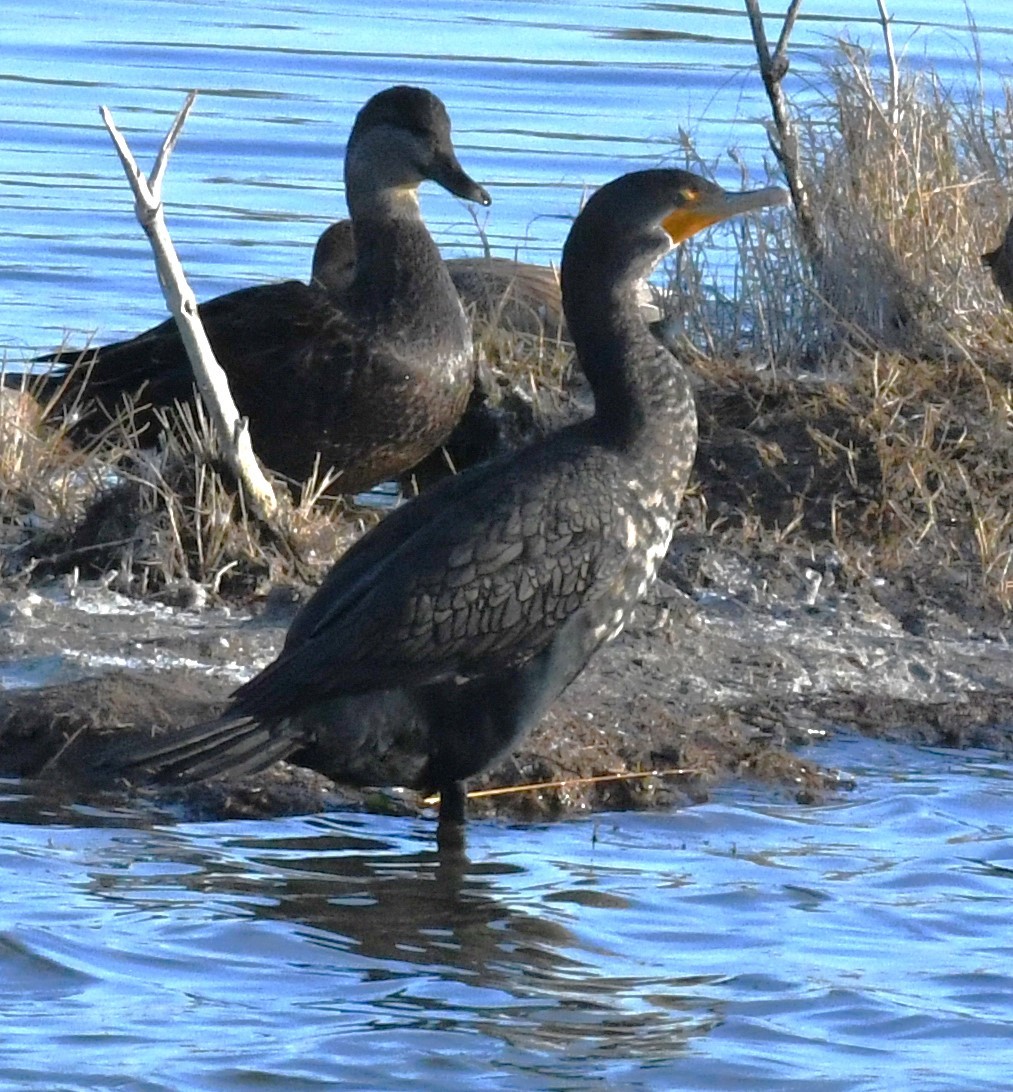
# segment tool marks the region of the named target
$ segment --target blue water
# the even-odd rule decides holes
[[[673,814],[611,815],[541,827],[474,823],[467,863],[436,860],[430,825],[405,819],[348,816],[195,825],[153,812],[64,807],[32,797],[28,786],[0,784],[0,1087],[15,1089],[321,1088],[993,1089],[1006,1087],[1013,1060],[1013,977],[1008,966],[1013,845],[1009,822],[1010,764],[994,755],[920,750],[852,740],[816,755],[858,775],[856,792],[807,809],[736,783],[708,804]],[[683,161],[682,129],[724,183],[740,184],[731,148],[765,181],[767,110],[741,5],[577,2],[400,5],[236,0],[228,6],[169,0],[56,5],[24,0],[6,6],[0,37],[0,352],[13,362],[69,339],[114,340],[161,320],[165,309],[98,106],[108,105],[142,161],[149,162],[188,89],[202,91],[171,165],[165,193],[170,228],[200,298],[255,282],[305,274],[317,233],[344,211],[339,162],[354,112],[371,93],[395,81],[427,84],[449,104],[462,163],[494,194],[492,210],[476,212],[429,186],[422,197],[427,220],[449,254],[478,249],[481,229],[498,252],[554,261],[582,191],[632,167]],[[962,3],[893,0],[895,41],[913,62],[955,80],[977,81],[975,47]],[[808,0],[795,34],[788,90],[799,103],[820,97],[820,64],[842,34],[879,46],[876,5]],[[977,3],[984,92],[995,97],[1013,51],[1013,5]]]
[[[425,215],[448,254],[479,250],[483,231],[494,251],[554,262],[583,191],[629,169],[686,159],[681,133],[690,133],[699,156],[727,185],[740,186],[740,170],[728,152],[737,151],[757,183],[766,181],[768,105],[759,82],[747,20],[739,0],[710,3],[505,2],[478,7],[448,1],[407,9],[403,5],[237,0],[226,7],[178,0],[100,0],[85,7],[20,0],[6,9],[0,37],[0,264],[4,274],[0,353],[15,361],[69,339],[107,341],[138,332],[164,317],[164,306],[121,169],[98,116],[99,105],[108,105],[141,162],[149,166],[172,119],[191,87],[202,92],[170,167],[165,196],[170,229],[199,299],[251,283],[307,274],[314,242],[323,225],[344,214],[340,163],[355,110],[374,92],[395,82],[423,83],[448,102],[462,163],[494,196],[491,210],[473,210],[430,186],[424,194]],[[820,99],[820,65],[841,35],[865,41],[883,57],[875,3],[807,0],[792,41],[792,71],[785,88],[801,108]],[[975,47],[962,3],[900,0],[892,3],[896,44],[915,65],[931,65],[954,82],[975,82]],[[985,91],[996,97],[1013,48],[1013,5],[990,3],[978,11]],[[776,39],[780,19],[770,18],[769,36]]]
[[[1013,978],[1008,959],[1013,840],[1007,819],[1012,770],[988,754],[919,750],[850,739],[825,754],[859,776],[858,790],[818,808],[776,803],[739,785],[704,806],[666,815],[618,814],[545,826],[474,823],[468,861],[437,861],[430,824],[391,818],[346,816],[198,825],[84,811],[0,826],[0,977],[4,1035],[0,1048],[0,1086],[25,1088],[473,1088],[842,1089],[997,1089],[1013,1064]],[[19,803],[11,785],[6,808]]]

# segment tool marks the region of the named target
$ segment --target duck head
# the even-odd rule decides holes
[[[451,122],[445,106],[437,96],[421,87],[397,86],[381,92],[371,98],[358,113],[346,148],[345,179],[349,205],[354,217],[356,203],[366,194],[393,190],[413,197],[422,181],[431,180],[459,198],[487,206],[492,202],[489,194],[466,173],[458,160],[451,138]]]

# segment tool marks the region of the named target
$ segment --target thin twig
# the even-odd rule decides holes
[[[161,201],[161,189],[164,176],[167,169],[169,157],[174,149],[184,125],[197,98],[197,93],[194,89],[188,95],[183,105],[177,115],[159,151],[151,177],[151,189],[156,200]]]
[[[896,130],[899,124],[900,83],[899,78],[899,72],[894,45],[891,26],[892,18],[887,9],[886,0],[877,0],[877,4],[880,14],[889,69],[890,81],[889,117],[891,126]]]
[[[633,771],[547,781],[469,791],[466,795],[468,799],[478,799],[517,794],[527,792],[578,787],[587,785],[658,777],[687,776],[697,771],[687,767],[639,771]],[[428,806],[436,804],[440,800],[439,793],[423,798],[423,803]]]
[[[74,742],[75,742],[85,729],[83,725],[77,728],[63,743],[53,755],[44,763],[39,772],[40,776],[54,768],[61,757]]]
[[[792,0],[784,20],[775,52],[771,53],[765,31],[758,0],[745,0],[762,79],[771,105],[778,139],[769,134],[771,149],[784,171],[798,219],[800,235],[811,264],[815,267],[821,263],[823,250],[821,239],[812,212],[808,192],[801,175],[797,138],[781,84],[790,67],[787,50],[789,38],[800,9],[802,0]]]
[[[775,51],[774,58],[776,62],[783,62],[787,71],[787,51],[788,41],[801,7],[802,0],[792,0],[785,18]]]
[[[113,141],[129,182],[139,202],[139,209],[142,195],[146,204],[155,204],[148,181],[141,171],[130,149],[121,133],[113,122],[111,112],[104,106],[100,106],[100,112],[103,122]]]

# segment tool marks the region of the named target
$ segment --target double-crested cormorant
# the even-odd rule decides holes
[[[1002,243],[997,248],[982,255],[980,261],[990,269],[994,281],[1007,303],[1013,306],[1013,219],[1007,227]]]
[[[441,837],[454,841],[466,814],[464,782],[509,748],[578,674],[596,649],[619,634],[667,551],[696,448],[696,415],[690,382],[682,366],[652,335],[637,305],[636,288],[670,246],[712,223],[784,200],[780,189],[733,195],[685,171],[657,169],[628,174],[597,190],[576,219],[563,250],[562,299],[577,354],[595,396],[595,415],[518,452],[472,468],[395,510],[345,554],[294,620],[279,658],[234,693],[230,709],[219,720],[173,733],[132,754],[128,763],[168,780],[257,771],[287,756],[326,772],[361,742],[371,723],[397,718],[417,725],[428,753],[418,786],[441,793]]]
[[[360,491],[410,468],[444,441],[465,408],[473,384],[474,362],[470,327],[436,245],[422,221],[416,193],[427,178],[462,198],[488,205],[490,196],[463,171],[452,146],[450,120],[440,99],[422,88],[395,87],[376,94],[358,113],[347,147],[345,162],[346,197],[358,240],[353,278],[339,294],[331,289],[336,277],[319,253],[310,286],[294,281],[231,292],[198,307],[240,413],[249,419],[254,451],[268,467],[297,482],[310,477],[318,452],[321,466],[342,471],[335,487],[346,492]],[[193,398],[192,371],[174,322],[167,322],[133,339],[85,353],[85,399],[106,409],[97,422],[100,428],[128,393],[139,403],[163,406]],[[81,354],[63,350],[48,359],[63,364],[74,362]],[[71,382],[62,397],[69,403],[80,393]],[[48,380],[50,390],[60,389],[62,374]]]

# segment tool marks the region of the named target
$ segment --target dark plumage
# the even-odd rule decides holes
[[[982,255],[980,261],[990,269],[994,281],[1006,302],[1013,307],[1013,219],[1007,227],[1002,243],[997,248]]]
[[[249,419],[254,451],[268,467],[297,482],[310,476],[318,452],[322,467],[341,470],[337,488],[348,492],[362,490],[408,469],[443,442],[462,413],[473,385],[474,367],[470,327],[437,248],[420,217],[417,187],[428,178],[461,198],[489,205],[489,195],[462,170],[451,143],[449,116],[439,99],[421,88],[395,87],[375,95],[359,112],[348,143],[345,162],[346,195],[358,243],[353,276],[336,291],[337,274],[319,253],[310,286],[294,281],[231,292],[198,308],[240,412]],[[85,405],[92,403],[92,418],[81,425],[101,428],[126,394],[160,407],[193,398],[192,371],[174,322],[169,321],[131,340],[86,353]],[[61,364],[71,363],[82,354],[64,350],[48,359]],[[70,405],[80,392],[72,381],[60,398]],[[63,374],[51,376],[42,393],[59,390]],[[150,413],[140,423],[154,424]]]
[[[475,256],[445,259],[445,263],[463,304],[479,326],[496,326],[512,332],[552,337],[565,333],[558,273],[553,268],[500,257]],[[355,273],[355,247],[353,226],[350,220],[341,220],[330,225],[319,237],[316,253],[322,272],[322,279],[331,290],[339,293],[345,290]]]
[[[327,773],[380,722],[396,720],[416,726],[427,755],[418,785],[441,793],[441,831],[457,831],[464,817],[464,782],[511,746],[583,668],[596,648],[619,634],[667,551],[696,446],[696,419],[691,385],[683,368],[651,334],[638,308],[635,289],[669,247],[710,223],[783,200],[781,190],[735,195],[681,170],[650,170],[622,176],[593,195],[571,228],[562,260],[563,303],[577,354],[596,398],[594,416],[510,456],[470,469],[397,509],[346,553],[293,622],[279,658],[234,693],[231,709],[220,719],[159,740],[129,760],[165,779],[192,779],[226,772],[253,772],[289,755]]]
[[[445,259],[445,263],[463,304],[475,323],[477,335],[490,328],[539,337],[568,338],[563,310],[559,274],[555,268],[508,258],[481,255]],[[336,292],[343,292],[354,276],[355,264],[354,230],[351,221],[346,219],[334,223],[324,230],[317,243],[315,264],[321,267],[321,280]],[[658,312],[647,284],[642,284],[638,293],[640,307],[650,322],[658,319]]]

